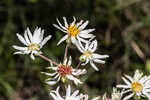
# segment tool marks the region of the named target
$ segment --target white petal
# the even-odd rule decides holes
[[[59,99],[55,94],[51,92],[50,94],[54,100],[59,100]]]
[[[56,19],[59,25],[63,30],[67,30],[67,28],[63,26],[62,25],[59,21],[57,17]]]
[[[84,48],[80,40],[78,41],[79,45],[77,47],[80,52],[83,53],[84,52]]]
[[[65,23],[65,27],[68,27],[68,23],[67,22],[66,17],[63,17],[64,23]]]
[[[82,82],[78,79],[71,75],[67,75],[67,78],[71,80],[76,84],[74,85],[82,84]]]
[[[145,92],[142,93],[150,100],[150,94],[149,94]]]
[[[44,30],[42,30],[40,36],[39,41],[42,42],[43,40],[44,34]]]
[[[20,51],[16,52],[13,54],[26,54],[24,52]]]
[[[53,26],[65,33],[68,33],[66,32],[68,31],[64,30],[57,25],[55,24],[53,24]]]
[[[79,35],[80,37],[88,39],[89,38],[91,38],[95,35],[91,34],[82,34],[80,33]]]
[[[53,70],[55,71],[59,68],[57,67],[48,67],[48,68]]]
[[[27,33],[27,29],[24,34],[25,41],[26,41],[29,46],[31,43],[29,39]]]
[[[57,74],[57,72],[53,73],[51,73],[41,72],[41,73],[49,76],[53,76]]]
[[[32,52],[30,55],[30,56],[32,60],[35,60],[35,58]]]
[[[48,85],[54,85],[58,82],[56,81],[50,81],[46,82]]]
[[[129,89],[125,90],[124,92],[124,90],[120,93],[124,94],[132,91],[132,89]]]
[[[54,78],[48,78],[47,77],[46,82],[51,81],[55,81],[53,80],[59,81],[61,79],[59,77],[61,76],[57,73],[53,75],[47,74],[44,75],[48,75],[53,77]],[[55,76],[56,77],[54,77],[54,76]]]
[[[79,27],[83,22],[83,20],[80,21],[80,22],[76,24],[76,27]]]
[[[65,36],[61,38],[59,42],[56,44],[58,45],[64,41],[68,38],[68,35],[65,35]]]
[[[85,46],[85,51],[88,51],[89,46],[90,42],[91,41],[88,41]]]
[[[28,50],[23,52],[26,54],[29,54],[31,52]]]
[[[73,96],[77,96],[79,92],[79,90],[77,90],[71,95]]]
[[[144,88],[143,86],[144,89],[149,89],[150,87],[149,83],[150,84],[149,82],[148,84],[144,84]]]
[[[102,55],[94,53],[92,55],[94,59],[97,58],[102,59],[110,57],[107,55]]]
[[[87,73],[86,69],[74,69],[72,73],[75,77],[76,76],[82,75]]]
[[[82,34],[87,34],[94,31],[96,29],[85,29],[87,30],[83,30],[79,33]]]
[[[39,44],[40,41],[39,40],[41,32],[41,28],[39,28],[37,27],[34,32],[33,35],[33,43],[35,43]]]
[[[97,59],[93,59],[94,62],[98,63],[105,64],[105,61]]]
[[[61,76],[58,74],[53,79],[55,80],[55,79],[57,79],[57,81],[59,81],[59,77]],[[58,78],[58,79],[57,79]]]
[[[143,89],[144,92],[150,93],[150,89]],[[149,95],[150,95],[150,94],[149,93]]]
[[[140,81],[138,80],[142,77],[143,73],[142,73],[137,69],[135,72],[133,79],[136,81]]]
[[[131,84],[128,80],[123,77],[122,76],[123,81],[129,86],[131,86]]]
[[[67,65],[69,65],[69,67],[72,63],[72,57],[70,55],[69,60]]]
[[[28,50],[28,47],[22,47],[14,45],[12,47],[15,49],[22,51],[24,51]]]
[[[29,51],[19,51],[17,52],[13,53],[15,54],[29,54],[31,52]]]
[[[50,35],[49,35],[45,38],[44,39],[41,43],[41,47],[45,45],[46,44],[48,40],[50,40],[52,36]]]
[[[71,39],[72,43],[76,45],[77,41],[74,37],[71,37]]]
[[[139,82],[143,83],[147,82],[150,78],[146,76],[142,77],[139,81]]]
[[[67,65],[67,60],[69,59],[66,58],[63,63],[65,65]]]
[[[129,95],[124,98],[123,100],[128,100],[135,94],[133,93]]]
[[[82,42],[84,43],[88,43],[88,40],[86,40],[82,38],[77,35],[77,39]]]
[[[91,60],[90,62],[91,66],[97,71],[99,71],[99,70],[96,66]]]
[[[33,40],[33,37],[31,33],[29,28],[27,28],[27,32],[30,40],[32,44]]]
[[[128,75],[123,75],[130,80],[132,82],[133,82],[133,78],[132,77]]]
[[[89,50],[92,52],[96,51],[97,47],[97,40],[96,40],[92,41],[92,42],[89,47]]]
[[[77,18],[73,17],[73,23],[72,21],[71,26],[75,25],[76,19]]]
[[[66,91],[66,97],[70,97],[71,92],[71,88],[69,84],[68,87]]]
[[[51,61],[50,63],[50,67],[54,67],[53,63]]]
[[[21,42],[25,45],[28,46],[27,42],[25,40],[21,35],[17,33],[18,34],[16,34],[18,38],[20,41]]]
[[[50,94],[54,100],[59,100],[57,96],[55,94],[51,92]]]
[[[88,24],[90,22],[87,21],[83,23],[79,28],[79,30],[83,30]]]
[[[64,99],[60,96],[59,91],[59,87],[60,89],[59,85],[56,90],[56,94],[59,99],[59,100],[63,100]]]
[[[118,88],[123,88],[127,89],[128,88],[132,88],[126,85],[117,85]]]
[[[58,81],[56,82],[60,81],[60,77],[61,78],[59,74],[56,74],[54,78],[54,75],[53,78],[48,78],[47,77],[46,82],[54,81]]]
[[[74,43],[79,51],[83,53],[84,51],[84,47],[82,45],[80,40],[76,41],[78,40],[75,39],[72,41],[76,43]]]

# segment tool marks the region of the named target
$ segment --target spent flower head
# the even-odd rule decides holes
[[[94,62],[103,64],[106,62],[103,60],[101,60],[107,58],[110,56],[106,55],[101,55],[93,52],[95,52],[97,48],[97,40],[91,41],[93,42],[89,41],[88,44],[87,42],[85,46],[81,45],[80,44],[80,48],[79,46],[78,48],[81,53],[83,53],[80,57],[80,61],[85,62],[80,65],[85,65],[89,62],[92,67],[97,71],[99,70],[94,63]]]
[[[53,65],[52,63],[50,67],[47,68],[54,70],[53,71],[55,72],[51,73],[43,72],[45,74],[52,77],[53,78],[48,78],[46,81],[46,83],[50,85],[54,85],[55,84],[61,80],[64,82],[66,82],[68,80],[72,80],[76,85],[81,84],[83,83],[78,79],[77,80],[76,76],[82,75],[86,73],[86,70],[84,69],[76,69],[72,68],[71,64],[72,62],[72,60],[71,55],[68,62],[67,59],[65,60],[63,64],[59,64],[58,66],[53,66]]]
[[[54,24],[52,25],[55,27],[65,33],[68,33],[63,37],[61,38],[57,45],[58,45],[64,41],[66,40],[76,45],[77,46],[81,45],[78,43],[81,42],[86,43],[89,41],[86,39],[90,39],[96,37],[92,34],[89,34],[89,33],[94,31],[96,29],[85,29],[85,28],[88,24],[90,22],[86,21],[85,20],[84,24],[82,19],[80,22],[76,23],[76,19],[74,16],[73,19],[74,19],[72,23],[68,24],[68,23],[65,17],[63,17],[64,23],[65,25],[63,26],[58,19],[56,19],[58,23],[58,25]]]
[[[146,98],[150,99],[150,76],[143,76],[143,73],[138,70],[136,70],[134,75],[133,78],[131,76],[127,75],[126,74],[124,78],[123,76],[122,78],[125,83],[126,84],[117,85],[118,88],[122,88],[123,90],[122,94],[123,93],[124,94],[129,93],[129,95],[125,96],[123,100],[128,100],[135,95],[135,96],[142,97],[148,97]]]
[[[31,33],[28,27],[27,29],[26,29],[24,33],[24,37],[17,33],[18,34],[16,34],[21,43],[22,43],[26,46],[25,47],[13,45],[13,48],[18,49],[16,50],[20,50],[14,53],[15,54],[30,54],[30,56],[33,60],[35,59],[34,54],[38,54],[41,53],[40,49],[42,48],[51,37],[51,35],[48,35],[45,39],[44,36],[44,30],[40,30],[42,29],[37,27],[34,32],[33,35]]]

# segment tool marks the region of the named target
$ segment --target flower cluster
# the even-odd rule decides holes
[[[101,55],[93,52],[95,52],[97,48],[98,43],[97,45],[97,40],[93,40],[95,37],[95,35],[91,34],[89,34],[95,30],[96,29],[86,29],[84,28],[88,25],[88,21],[85,21],[84,24],[82,19],[80,22],[76,23],[76,19],[74,16],[73,19],[74,19],[72,23],[70,24],[68,24],[65,17],[63,17],[65,26],[64,26],[60,23],[58,19],[56,19],[58,23],[58,25],[54,24],[53,23],[54,27],[55,27],[65,33],[66,33],[68,34],[64,36],[58,43],[58,45],[65,40],[68,40],[69,43],[71,40],[71,43],[75,44],[78,49],[81,53],[83,53],[80,57],[80,61],[85,63],[81,64],[84,65],[86,65],[89,61],[91,65],[97,72],[98,70],[98,69],[94,63],[94,62],[103,64],[106,62],[102,60],[99,59],[103,59],[109,57],[108,55]]]
[[[50,92],[50,96],[51,96],[53,100],[122,100],[128,100],[132,98],[133,96],[138,99],[141,97],[146,97],[150,100],[150,76],[143,76],[143,73],[138,70],[136,70],[134,75],[132,79],[132,76],[126,75],[122,78],[125,83],[124,85],[117,85],[115,89],[114,87],[112,92],[111,97],[108,98],[105,93],[103,96],[98,96],[92,99],[89,99],[89,97],[87,94],[79,93],[79,90],[75,90],[72,94],[71,87],[73,82],[75,86],[80,85],[84,83],[81,79],[80,76],[84,75],[88,72],[87,71],[86,67],[82,68],[80,68],[81,64],[83,67],[89,63],[92,68],[96,71],[99,71],[99,69],[96,65],[96,63],[99,64],[105,64],[104,58],[105,59],[109,57],[108,55],[102,55],[94,52],[96,52],[98,45],[98,43],[94,34],[90,34],[96,29],[85,29],[89,22],[90,21],[86,21],[80,20],[82,21],[77,22],[75,17],[73,17],[73,21],[72,23],[68,23],[66,18],[64,16],[63,18],[64,24],[63,26],[57,18],[58,26],[57,24],[53,24],[53,26],[65,33],[65,37],[64,35],[57,44],[58,45],[63,42],[66,41],[66,46],[64,55],[64,59],[58,63],[47,57],[43,55],[42,51],[41,50],[42,48],[47,42],[51,37],[51,35],[48,35],[45,39],[44,36],[44,31],[37,27],[33,33],[33,36],[28,27],[24,33],[24,37],[17,33],[18,34],[16,34],[21,43],[22,43],[26,46],[25,47],[13,45],[13,49],[19,50],[13,54],[30,54],[31,59],[35,60],[35,56],[37,56],[49,62],[50,66],[46,68],[50,71],[48,72],[40,72],[43,74],[49,76],[46,80],[46,84],[52,86],[57,84],[57,86],[56,90],[51,90]],[[79,62],[76,66],[72,65],[72,61],[74,61],[70,55],[68,60],[68,53],[69,47],[73,44],[76,48],[81,54],[79,58]],[[63,91],[61,94],[60,91],[60,87]],[[121,88],[121,91],[116,90]],[[60,86],[59,83],[60,83],[62,84]]]

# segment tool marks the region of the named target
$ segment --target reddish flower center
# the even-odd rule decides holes
[[[65,76],[71,74],[72,74],[72,68],[70,66],[62,65],[58,67],[58,72],[62,75],[60,76]]]

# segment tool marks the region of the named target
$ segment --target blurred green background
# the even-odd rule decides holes
[[[89,20],[89,24],[87,28],[94,28],[96,29],[93,33],[98,41],[98,47],[97,52],[101,54],[107,54],[111,56],[106,60],[106,65],[98,65],[100,70],[99,72],[95,72],[90,65],[86,66],[88,70],[88,74],[81,78],[85,81],[84,85],[80,86],[82,92],[87,93],[92,96],[101,95],[106,92],[110,93],[112,91],[112,87],[116,86],[116,84],[121,83],[121,75],[126,74],[133,75],[135,70],[137,68],[145,72],[145,74],[150,74],[150,0],[0,0],[0,100],[50,100],[48,89],[49,87],[44,82],[45,76],[40,73],[42,71],[46,71],[46,67],[50,64],[37,57],[35,61],[31,60],[28,55],[12,55],[15,51],[11,46],[15,44],[18,45],[22,45],[17,38],[16,33],[19,33],[23,35],[25,29],[29,27],[32,33],[37,26],[45,30],[45,36],[52,34],[53,36],[51,40],[46,44],[42,50],[45,55],[59,62],[63,59],[63,56],[65,47],[65,43],[59,46],[55,46],[59,40],[64,34],[52,26],[53,23],[57,23],[55,18],[59,18],[61,22],[63,22],[62,18],[63,16],[67,17],[69,23],[73,20],[72,16],[74,16],[79,20]],[[78,58],[80,54],[75,48],[71,48],[69,54],[73,56],[73,63],[75,66],[78,62]]]

